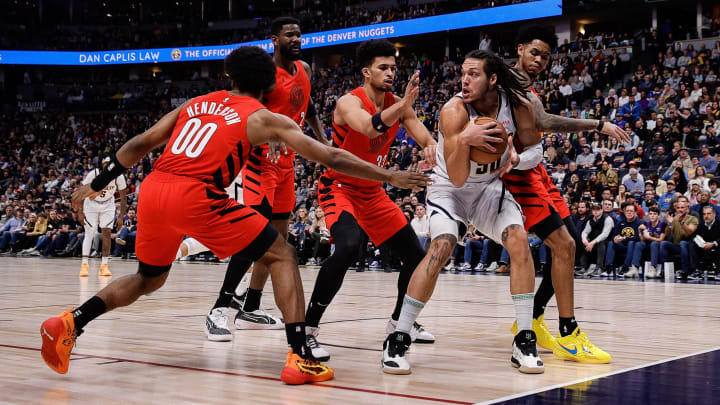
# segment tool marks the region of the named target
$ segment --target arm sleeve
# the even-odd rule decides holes
[[[531,169],[535,167],[542,161],[543,157],[543,152],[542,145],[539,143],[531,147],[526,148],[523,152],[519,154],[519,162],[516,168],[518,170],[527,170]]]

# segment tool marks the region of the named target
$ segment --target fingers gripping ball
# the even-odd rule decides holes
[[[501,129],[503,133],[495,135],[502,138],[505,142],[501,143],[494,143],[493,146],[496,150],[495,154],[480,149],[476,147],[470,147],[470,159],[479,164],[489,164],[501,158],[507,146],[507,141],[508,135],[503,126],[499,122],[492,118],[488,117],[478,117],[473,121],[477,125],[486,124],[492,122],[496,123],[497,127]]]

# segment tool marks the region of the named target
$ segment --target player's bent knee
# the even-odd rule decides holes
[[[138,274],[141,278],[141,290],[142,294],[149,294],[163,286],[167,278],[171,265],[161,266],[156,266],[145,263],[141,261],[139,265]]]

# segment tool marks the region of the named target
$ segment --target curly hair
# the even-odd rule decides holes
[[[369,67],[373,62],[376,57],[384,57],[395,56],[396,50],[395,46],[387,40],[383,39],[378,39],[374,40],[370,40],[363,42],[357,47],[356,54],[357,64],[360,68]]]
[[[258,94],[271,91],[275,84],[276,76],[276,67],[272,58],[268,53],[259,47],[251,46],[243,46],[232,51],[225,59],[224,65],[226,74],[229,76],[233,83],[233,87],[240,91],[254,94]]]

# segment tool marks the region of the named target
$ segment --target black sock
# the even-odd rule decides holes
[[[293,352],[299,355],[304,358],[307,358],[308,352],[305,347],[306,340],[305,327],[305,323],[301,322],[295,323],[288,323],[285,325],[287,341]]]
[[[223,283],[215,304],[213,308],[229,307],[232,298],[237,287],[249,268],[253,263],[236,255],[233,255],[228,265]]]
[[[74,319],[75,328],[79,330],[83,329],[89,322],[106,312],[106,305],[104,301],[97,296],[94,296],[88,300],[72,312]]]
[[[573,333],[578,326],[578,325],[574,317],[567,318],[559,317],[559,327],[561,336],[567,336]]]
[[[536,319],[544,314],[547,304],[554,294],[554,289],[552,283],[552,274],[551,263],[546,263],[546,264],[543,270],[543,278],[534,298],[533,318]]]
[[[248,287],[246,297],[243,308],[243,311],[247,312],[251,312],[259,309],[262,293],[262,289],[258,290],[253,289]]]

